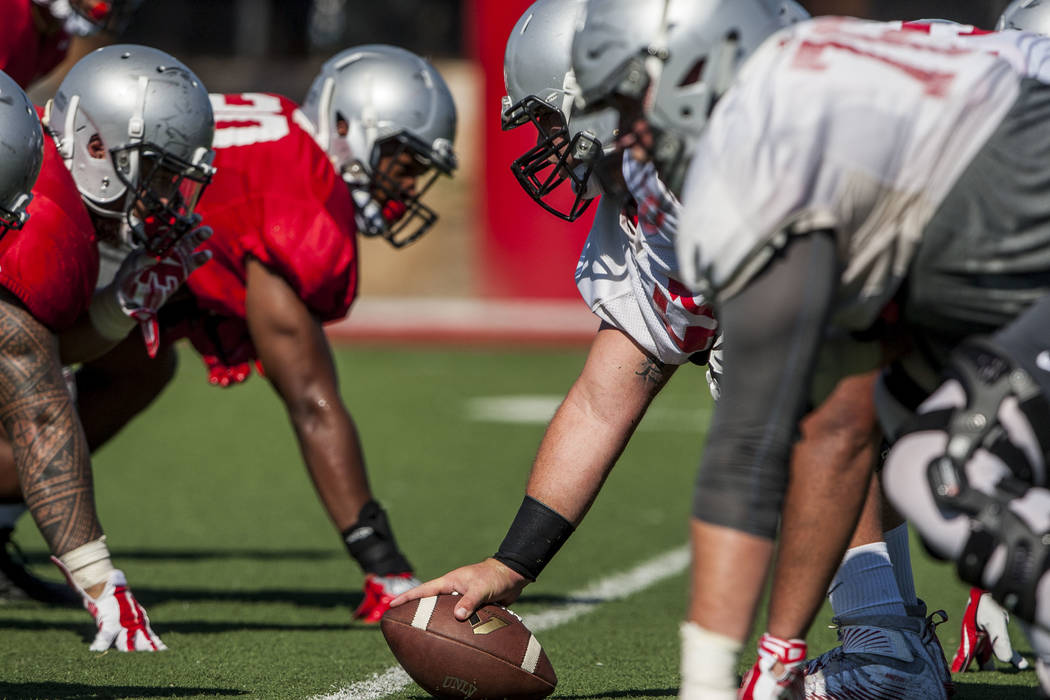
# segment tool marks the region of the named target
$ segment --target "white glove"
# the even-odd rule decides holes
[[[210,250],[194,250],[212,235],[212,228],[202,225],[181,237],[164,258],[159,260],[151,256],[142,248],[134,249],[123,261],[112,283],[104,289],[97,292],[89,310],[95,328],[102,335],[113,340],[121,340],[130,328],[126,319],[139,323],[149,357],[156,357],[160,342],[159,329],[156,317],[160,308],[181,286],[192,272],[210,260],[212,255]]]
[[[1012,664],[1016,668],[1022,670],[1029,668],[1029,662],[1013,649],[1007,628],[1009,620],[1009,614],[992,597],[990,593],[985,592],[981,597],[976,612],[976,621],[978,628],[986,633],[994,655],[1000,662]],[[995,669],[992,662],[991,668],[986,670]]]
[[[709,355],[706,376],[707,381],[712,398],[717,402],[720,398],[721,394],[721,389],[720,385],[724,369],[723,356],[723,345],[721,333],[716,339]]]
[[[147,613],[137,602],[128,586],[124,573],[117,568],[111,572],[102,592],[97,598],[93,598],[77,585],[64,565],[55,556],[51,560],[62,570],[71,586],[81,594],[84,606],[94,617],[98,631],[89,649],[101,652],[113,647],[122,652],[141,651],[162,651],[168,648],[152,630]]]

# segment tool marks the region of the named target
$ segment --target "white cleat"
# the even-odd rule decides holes
[[[805,664],[805,698],[812,700],[946,700],[947,694],[939,668],[945,662],[932,657],[923,640],[926,620],[908,616],[877,615],[854,618],[835,618],[841,645]]]

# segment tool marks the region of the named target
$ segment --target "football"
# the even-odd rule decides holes
[[[553,667],[538,641],[517,615],[502,607],[486,604],[466,621],[458,621],[453,614],[457,596],[437,595],[413,601],[389,610],[381,620],[381,629],[394,655],[405,670],[419,686],[435,697],[480,700],[502,698],[525,700],[544,698],[554,690],[557,680]]]

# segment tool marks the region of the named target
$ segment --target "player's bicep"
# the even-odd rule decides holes
[[[250,259],[247,264],[246,318],[251,336],[267,376],[287,403],[304,398],[305,394],[335,390],[335,371],[327,341],[320,323],[310,312],[291,286],[280,276],[256,260]]]
[[[607,323],[603,323],[595,338],[580,376],[574,385],[570,397],[583,402],[596,413],[607,413],[622,417],[630,422],[636,422],[654,397],[661,390],[675,370],[677,366],[663,363],[649,355],[625,333]]]

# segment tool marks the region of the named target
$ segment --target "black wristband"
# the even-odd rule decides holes
[[[526,495],[507,534],[494,558],[528,579],[534,581],[572,533],[575,527],[562,516],[539,501]]]

